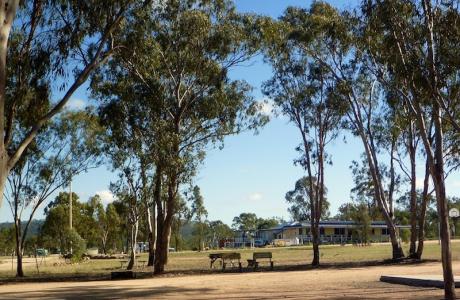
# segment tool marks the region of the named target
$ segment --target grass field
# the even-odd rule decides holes
[[[108,276],[112,270],[120,269],[120,264],[118,260],[92,260],[76,264],[66,264],[56,257],[49,257],[46,261],[41,263],[39,268],[40,272],[38,275],[34,259],[30,259],[24,265],[26,276],[31,277],[102,276]],[[387,244],[374,244],[366,247],[329,245],[325,245],[320,248],[321,258],[321,263],[327,265],[342,265],[362,263],[375,263],[391,258],[391,246]],[[253,251],[272,251],[275,268],[299,268],[306,267],[311,262],[312,256],[311,247],[307,246],[281,248],[247,249],[227,250],[240,252],[242,256],[243,266],[245,266],[246,259],[251,258]],[[170,274],[220,272],[217,270],[210,271],[208,254],[214,252],[220,252],[220,249],[201,252],[184,252],[170,253],[169,262],[166,269]],[[0,280],[6,280],[15,276],[15,265],[12,270],[11,258],[1,257],[0,272]],[[430,260],[440,260],[440,246],[434,241],[426,244],[423,258]],[[460,260],[460,241],[454,241],[452,245],[453,260]],[[146,255],[142,254],[140,260],[146,260]],[[404,251],[408,251],[408,245],[404,245]],[[54,265],[59,261],[59,265]]]

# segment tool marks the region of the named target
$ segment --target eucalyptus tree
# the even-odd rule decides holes
[[[417,248],[416,244],[418,239],[417,222],[417,215],[419,203],[417,197],[417,161],[418,147],[420,139],[417,133],[415,123],[409,112],[404,107],[397,107],[398,111],[400,112],[394,121],[396,126],[401,130],[401,137],[398,142],[398,147],[406,154],[401,154],[401,153],[398,148],[397,156],[396,160],[398,163],[402,172],[405,176],[410,185],[410,189],[409,193],[410,197],[410,219],[411,231],[409,252],[408,256],[412,258],[417,258]],[[404,162],[404,158],[408,156],[409,162],[409,166],[408,168]]]
[[[209,221],[207,225],[207,229],[206,234],[207,238],[210,242],[211,246],[214,248],[218,248],[221,241],[223,241],[230,238],[233,238],[235,234],[233,230],[226,224],[219,220],[215,220],[217,221]]]
[[[198,248],[200,251],[204,250],[205,234],[205,229],[206,225],[205,220],[207,219],[208,213],[204,205],[204,199],[202,195],[198,186],[193,186],[192,194],[189,200],[191,203],[191,213],[194,217],[196,224],[196,231],[198,238]]]
[[[380,209],[389,231],[392,248],[393,258],[397,259],[404,256],[396,228],[393,210],[393,200],[391,196],[392,183],[385,190],[379,156],[379,149],[376,143],[375,138],[379,131],[374,130],[380,112],[382,103],[381,99],[382,95],[378,81],[363,66],[361,53],[357,47],[353,29],[356,22],[345,13],[341,13],[326,3],[315,2],[309,10],[297,8],[289,8],[282,18],[282,22],[289,24],[292,28],[289,38],[295,46],[299,49],[326,74],[332,77],[334,82],[330,91],[347,107],[345,114],[346,124],[353,134],[361,138],[373,183],[373,194]],[[389,154],[394,155],[393,149],[394,136],[389,141]]]
[[[64,108],[74,94],[99,67],[109,60],[114,51],[120,47],[116,33],[122,28],[128,25],[127,17],[132,16],[134,11],[143,9],[152,2],[131,0],[115,1],[92,1],[91,3],[71,0],[53,1],[34,0],[30,1],[6,0],[1,2],[0,19],[0,104],[0,143],[0,207],[2,203],[5,183],[11,171],[46,124]],[[17,122],[21,120],[27,120],[27,122]]]
[[[257,104],[249,95],[250,87],[245,82],[232,80],[228,77],[229,70],[250,58],[257,51],[256,42],[252,35],[254,16],[238,14],[231,2],[222,0],[216,1],[199,1],[171,0],[164,2],[165,6],[153,8],[143,19],[124,32],[124,40],[132,46],[119,52],[113,61],[104,68],[102,76],[94,78],[93,85],[96,96],[113,105],[125,106],[131,109],[128,120],[143,120],[139,129],[150,155],[155,174],[153,196],[157,214],[156,220],[155,273],[162,273],[167,262],[168,247],[178,191],[181,184],[188,183],[195,173],[197,165],[202,161],[208,145],[222,144],[224,136],[257,127],[265,121]],[[165,201],[160,197],[166,193]]]
[[[255,213],[242,213],[238,216],[235,216],[232,221],[232,227],[234,230],[247,231],[253,231],[257,230],[259,222],[259,219]]]
[[[375,74],[386,87],[399,96],[408,108],[415,122],[424,148],[431,177],[435,189],[440,226],[442,244],[441,251],[443,269],[445,297],[449,299],[455,299],[455,286],[452,267],[452,260],[448,214],[445,185],[445,176],[446,130],[455,132],[458,140],[459,125],[458,121],[459,89],[459,73],[458,46],[459,42],[458,23],[460,16],[458,8],[458,1],[432,1],[422,0],[396,1],[369,1],[363,4],[362,8],[364,24],[362,31],[368,41],[366,51],[372,60]],[[432,121],[433,128],[429,125]],[[430,139],[432,133],[434,138]]]
[[[305,11],[289,8],[281,19],[280,23],[274,25],[276,34],[267,36],[267,41],[265,49],[266,59],[273,68],[273,75],[272,79],[264,83],[263,90],[265,95],[271,98],[282,114],[288,117],[298,130],[300,135],[301,143],[297,148],[301,155],[296,162],[305,169],[306,175],[303,180],[308,184],[304,187],[308,195],[310,217],[313,239],[313,265],[319,265],[319,224],[325,203],[325,165],[332,161],[326,150],[327,145],[337,137],[342,116],[346,108],[340,98],[336,97],[334,91],[337,87],[333,75],[329,69],[318,63],[304,49],[303,45],[295,36],[298,32],[303,30],[301,25],[296,18],[308,17]],[[324,46],[321,42],[309,41],[308,47],[312,48],[316,53],[322,53]],[[315,4],[312,9],[320,6]],[[309,31],[311,27],[304,27]]]
[[[119,231],[120,222],[120,218],[113,203],[109,203],[105,208],[99,195],[97,193],[87,201],[95,208],[95,214],[94,219],[95,223],[95,227],[97,227],[97,234],[100,241],[99,245],[105,255],[107,253],[111,244],[113,245],[113,240],[117,238],[117,235]]]
[[[172,235],[174,238],[174,244],[177,252],[183,248],[182,244],[183,240],[181,232],[184,226],[191,220],[192,216],[191,209],[187,206],[187,202],[183,198],[181,195],[178,195],[179,199],[176,200],[176,206],[175,211],[176,213],[173,220],[172,225]]]
[[[72,177],[100,164],[98,157],[101,150],[99,146],[101,131],[96,117],[92,114],[84,111],[78,112],[66,112],[46,127],[39,137],[30,146],[9,174],[4,195],[11,209],[14,221],[16,238],[17,272],[17,277],[23,277],[22,257],[29,226],[33,219],[36,212],[45,201],[58,189],[69,184]],[[18,140],[13,140],[12,144],[21,141],[18,133]],[[21,221],[26,216],[26,223]]]
[[[287,192],[285,198],[287,202],[291,205],[288,209],[295,221],[309,221],[311,225],[310,233],[312,237],[313,249],[313,258],[312,265],[314,266],[319,265],[319,261],[320,255],[319,251],[320,237],[320,231],[319,222],[323,219],[328,217],[329,213],[328,209],[329,205],[326,196],[327,190],[324,184],[321,190],[317,179],[305,176],[296,181],[294,190]],[[321,197],[320,193],[324,194]]]
[[[140,220],[143,216],[147,217],[146,222],[148,225],[149,246],[153,245],[153,239],[154,235],[151,223],[151,206],[152,188],[154,177],[152,166],[152,162],[147,159],[149,153],[146,149],[146,141],[143,137],[140,130],[143,118],[134,112],[134,106],[129,107],[115,103],[110,103],[100,108],[100,113],[102,124],[105,129],[105,136],[104,147],[106,156],[108,157],[114,170],[118,172],[118,180],[111,183],[111,190],[123,204],[126,210],[124,215],[128,229],[127,240],[129,241],[130,259],[127,268],[132,269],[135,263]],[[153,247],[149,247],[149,262],[153,261]],[[118,122],[124,118],[125,122]]]
[[[309,191],[310,185],[310,180],[306,177],[302,177],[296,181],[294,189],[286,193],[285,197],[286,201],[290,206],[288,210],[293,220],[301,222],[304,221],[311,221],[313,218],[314,207],[312,210],[311,205],[315,202],[311,200]],[[325,197],[321,207],[322,211],[321,214],[321,218],[324,219],[329,217],[329,208],[330,204]],[[318,194],[318,188],[314,185],[314,195]],[[327,189],[325,189],[324,193],[327,193]],[[312,179],[312,181],[316,181],[316,179]]]
[[[112,191],[121,202],[124,202],[127,208],[127,221],[129,228],[129,233],[128,235],[130,259],[127,266],[127,270],[133,269],[136,264],[137,240],[139,229],[139,223],[142,215],[141,211],[142,207],[143,187],[142,178],[137,174],[140,173],[139,167],[141,168],[133,158],[130,157],[125,160],[114,162],[115,166],[120,170],[118,181],[111,183],[110,187]]]

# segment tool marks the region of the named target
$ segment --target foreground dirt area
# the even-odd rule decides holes
[[[296,299],[442,299],[443,290],[432,288],[419,288],[383,283],[379,281],[379,277],[384,274],[441,274],[441,263],[428,263],[416,265],[405,265],[339,269],[333,268],[304,271],[286,271],[234,273],[177,277],[166,277],[120,281],[67,282],[10,284],[0,286],[0,299],[80,299],[84,298],[99,299],[231,299],[277,299],[281,298]],[[460,275],[460,261],[454,265],[456,274]]]

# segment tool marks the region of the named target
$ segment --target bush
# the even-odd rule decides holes
[[[400,235],[401,239],[404,243],[408,243],[410,239],[410,230],[408,229],[400,229]]]
[[[67,247],[69,251],[68,251],[70,254],[70,249],[72,246],[72,254],[71,258],[72,262],[77,262],[82,260],[83,256],[83,255],[86,251],[86,243],[84,239],[80,236],[76,230],[72,229],[72,230],[68,229],[66,232]]]

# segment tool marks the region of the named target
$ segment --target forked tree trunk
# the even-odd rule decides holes
[[[103,234],[101,241],[103,254],[106,255],[107,253],[107,245],[108,235],[108,231],[105,231]]]
[[[168,222],[166,218],[162,224],[158,226],[157,236],[156,243],[156,248],[154,262],[154,274],[160,274],[164,273],[165,269],[165,265],[167,264],[168,260],[168,254],[170,237],[171,227],[171,222]]]
[[[157,232],[157,239],[155,255],[154,274],[160,274],[165,272],[165,266],[168,262],[168,253],[170,241],[171,233],[171,228],[174,214],[175,200],[178,188],[176,175],[173,175],[168,184],[168,193],[167,200],[165,204],[166,208],[163,210],[161,206],[157,206],[159,211],[158,212],[157,225],[158,223]],[[161,216],[159,215],[161,210]]]
[[[382,183],[379,175],[378,170],[375,164],[376,160],[374,159],[375,153],[370,153],[372,152],[367,144],[366,140],[363,140],[368,160],[369,168],[372,176],[376,201],[381,211],[389,231],[391,246],[392,244],[392,259],[399,259],[405,256],[399,239],[399,236],[394,223],[394,217],[390,207],[387,206],[385,198],[386,196],[383,190]]]
[[[422,257],[424,246],[425,233],[426,213],[427,208],[429,200],[428,190],[429,188],[429,179],[430,177],[429,164],[427,159],[425,170],[425,174],[423,187],[422,198],[422,202],[420,208],[420,214],[418,220],[418,242],[416,256],[417,259],[421,259]]]

